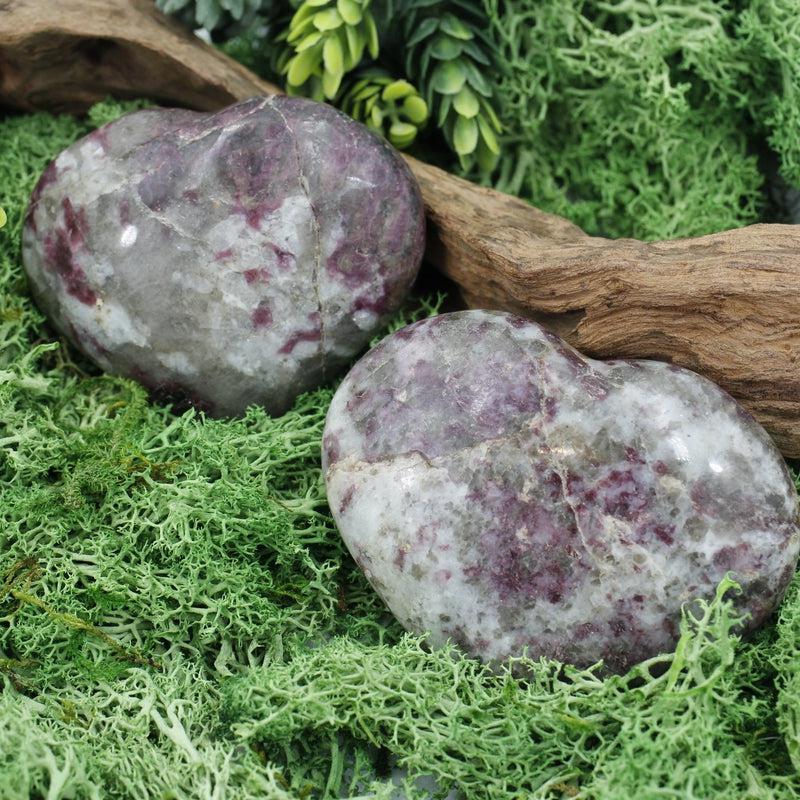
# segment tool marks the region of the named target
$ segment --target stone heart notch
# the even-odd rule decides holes
[[[748,628],[761,624],[780,600],[793,574],[800,545],[796,491],[784,462],[764,430],[723,390],[690,371],[654,361],[592,361],[535,323],[501,312],[467,311],[426,319],[390,335],[355,365],[335,394],[325,425],[323,462],[330,505],[346,544],[367,577],[403,625],[414,632],[429,632],[434,646],[450,638],[487,663],[528,652],[587,667],[602,658],[608,670],[621,671],[646,658],[672,649],[678,636],[681,604],[712,595],[729,570],[742,587],[737,606],[750,614]]]
[[[329,106],[297,98],[254,98],[214,114],[165,109],[143,110],[122,117],[67,148],[47,167],[32,196],[23,233],[23,259],[35,298],[55,326],[106,371],[133,377],[162,395],[182,398],[216,415],[238,414],[253,402],[279,414],[301,393],[331,376],[358,353],[402,301],[417,274],[424,247],[424,211],[416,182],[400,156],[373,133]]]

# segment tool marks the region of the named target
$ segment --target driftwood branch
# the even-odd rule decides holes
[[[468,305],[512,310],[540,320],[590,356],[667,359],[707,375],[733,394],[764,424],[786,455],[800,457],[800,226],[758,225],[694,239],[655,243],[589,237],[568,221],[538,210],[517,199],[465,182],[439,169],[408,158],[423,190],[430,223],[429,261],[460,286]],[[147,0],[0,0],[0,104],[21,110],[82,111],[104,96],[147,97],[163,103],[212,110],[246,97],[279,91],[157,12]]]

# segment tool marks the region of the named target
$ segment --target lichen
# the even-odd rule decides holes
[[[765,201],[765,180],[759,168],[773,160],[786,181],[800,181],[799,95],[800,17],[794,0],[752,0],[735,4],[719,0],[691,0],[672,3],[592,0],[482,0],[487,19],[486,35],[496,51],[495,106],[505,129],[503,154],[494,185],[526,198],[541,208],[566,216],[594,234],[652,239],[699,235],[769,219],[777,213]]]

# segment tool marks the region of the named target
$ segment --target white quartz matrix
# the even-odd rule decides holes
[[[748,628],[760,625],[780,600],[793,573],[800,543],[796,492],[784,462],[764,430],[724,390],[688,370],[650,361],[592,361],[535,323],[500,312],[466,311],[423,320],[388,337],[357,363],[336,392],[325,426],[323,463],[330,505],[344,540],[366,576],[402,624],[414,632],[429,632],[434,646],[449,639],[488,663],[527,652],[585,666],[602,659],[615,672],[675,646],[682,603],[711,596],[728,571],[742,586],[737,605],[750,614]]]

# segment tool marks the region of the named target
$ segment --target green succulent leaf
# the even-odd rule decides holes
[[[449,62],[443,62],[436,67],[433,73],[431,81],[431,86],[433,90],[441,94],[450,95],[454,95],[461,91],[467,79],[467,73],[461,60]]]
[[[493,155],[500,155],[500,147],[494,132],[489,122],[481,115],[476,118],[481,137],[487,148]]]
[[[314,49],[309,49],[295,55],[289,62],[287,73],[287,81],[290,86],[298,87],[305,83],[314,72],[319,63],[318,54]]]
[[[462,53],[466,54],[474,61],[484,66],[487,66],[491,64],[491,60],[480,46],[474,41],[462,41]]]
[[[241,19],[245,11],[245,0],[221,0],[220,3],[221,7],[228,11],[235,20]]]
[[[453,131],[453,144],[455,151],[459,156],[471,154],[476,148],[478,141],[479,130],[478,125],[475,119],[459,116],[456,120]]]
[[[500,133],[503,129],[502,124],[491,104],[484,97],[480,98],[481,108],[483,112],[496,132]]]
[[[430,46],[430,52],[432,57],[438,60],[452,60],[458,57],[461,53],[463,49],[464,43],[457,39],[447,35],[442,34],[435,39]]]
[[[361,6],[354,0],[337,0],[337,9],[341,17],[347,25],[352,26],[358,25],[361,21],[363,14]]]
[[[448,94],[441,97],[439,101],[438,115],[437,124],[440,129],[445,129],[446,124],[449,117],[452,106],[453,96]]]
[[[416,94],[416,90],[407,80],[396,80],[386,86],[381,94],[384,101],[392,101],[406,98],[412,95]]]
[[[315,14],[313,18],[313,23],[316,28],[321,31],[329,31],[334,30],[343,24],[343,19],[336,8],[328,8]]]
[[[343,77],[341,73],[337,74],[326,70],[323,72],[322,79],[322,89],[325,98],[331,100],[336,97]]]
[[[296,26],[290,28],[286,37],[286,41],[290,43],[296,42],[315,30],[314,16],[308,16],[297,24]]]
[[[455,110],[459,115],[470,118],[475,117],[478,113],[480,109],[480,104],[478,98],[469,87],[464,86],[460,91],[453,99],[453,106]]]
[[[352,100],[357,101],[365,100],[378,94],[381,90],[379,85],[371,83],[365,80],[361,80],[355,85],[352,91]]]
[[[404,62],[407,74],[419,87],[426,104],[425,113],[432,115],[449,146],[458,152],[462,164],[476,160],[474,139],[482,143],[477,120],[483,114],[485,124],[491,128],[489,138],[492,149],[498,145],[496,134],[501,128],[493,107],[493,99],[496,83],[493,79],[495,66],[490,55],[494,46],[487,23],[488,7],[494,7],[495,0],[486,5],[472,0],[410,0],[405,10],[396,12],[404,18]],[[463,121],[459,122],[461,118],[474,121],[474,125]],[[488,145],[484,145],[487,152],[491,152]],[[490,161],[484,157],[483,165]]]
[[[319,31],[315,31],[308,35],[295,45],[295,49],[298,54],[320,43],[323,39],[323,33]]]
[[[289,31],[293,30],[308,19],[312,17],[316,13],[315,6],[308,0],[297,9],[297,10],[291,19],[289,25]]]
[[[469,159],[487,163],[499,150],[497,134],[502,128],[492,105],[492,85],[484,74],[491,61],[487,53],[487,36],[479,26],[480,14],[469,0],[411,0],[407,5],[390,3],[378,8],[380,22],[405,32],[403,59],[407,77],[393,77],[380,66],[361,68],[354,78],[351,74],[367,59],[379,58],[381,43],[377,21],[370,8],[371,0],[304,0],[294,13],[288,29],[278,30],[276,39],[287,43],[273,60],[285,75],[288,92],[331,101],[399,147],[409,147],[432,116],[448,144],[465,165]],[[263,2],[267,0],[235,0],[239,2]]]
[[[480,138],[474,154],[476,162],[481,170],[486,173],[491,172],[497,166],[499,158],[499,154],[490,149],[483,138]]]
[[[222,7],[214,0],[197,0],[196,5],[195,18],[197,25],[208,30],[212,30],[217,26],[222,14]]]
[[[361,77],[353,83],[343,100],[343,108],[370,128],[386,137],[395,147],[402,148],[408,147],[416,139],[418,132],[428,120],[428,107],[414,86],[405,79],[394,79],[382,69],[368,69],[361,72]]]
[[[336,76],[340,79],[344,74],[345,70],[344,59],[344,53],[339,36],[328,36],[325,40],[323,47],[323,62],[326,72]]]
[[[441,18],[440,29],[444,32],[455,38],[467,41],[473,39],[474,35],[473,31],[459,19],[451,13],[447,13]]]
[[[417,134],[417,128],[415,125],[399,121],[394,123],[390,126],[388,138],[390,142],[397,148],[402,149],[411,145],[415,139]]]
[[[409,75],[417,74],[421,76],[427,76],[432,56],[430,47],[425,47],[422,52],[419,58],[415,50],[409,50],[406,62],[406,68]]]
[[[484,76],[472,62],[467,60],[462,59],[460,62],[463,66],[470,86],[485,97],[492,97],[492,88]]]
[[[423,20],[417,29],[409,36],[405,42],[405,47],[409,50],[419,43],[423,41],[430,36],[433,32],[437,30],[439,26],[439,20],[433,17],[430,17]]]
[[[340,97],[343,78],[361,63],[368,47],[373,58],[377,56],[380,44],[374,19],[369,10],[370,0],[305,0],[294,14],[287,28],[277,32],[275,42],[287,42],[272,62],[286,78],[287,87],[291,87],[293,93],[323,100],[337,101]],[[366,98],[353,96],[350,101],[351,105]],[[266,0],[250,0],[257,3]],[[361,85],[359,91],[367,86]]]
[[[374,18],[369,12],[364,17],[364,21],[366,29],[367,39],[367,48],[372,58],[377,58],[379,53],[379,37]]]
[[[423,98],[416,94],[415,95],[404,98],[403,107],[404,114],[411,122],[418,126],[423,125],[428,117],[428,107]]]
[[[356,67],[361,61],[366,44],[365,38],[361,34],[358,29],[349,25],[345,27],[345,33],[349,57],[349,63]]]

